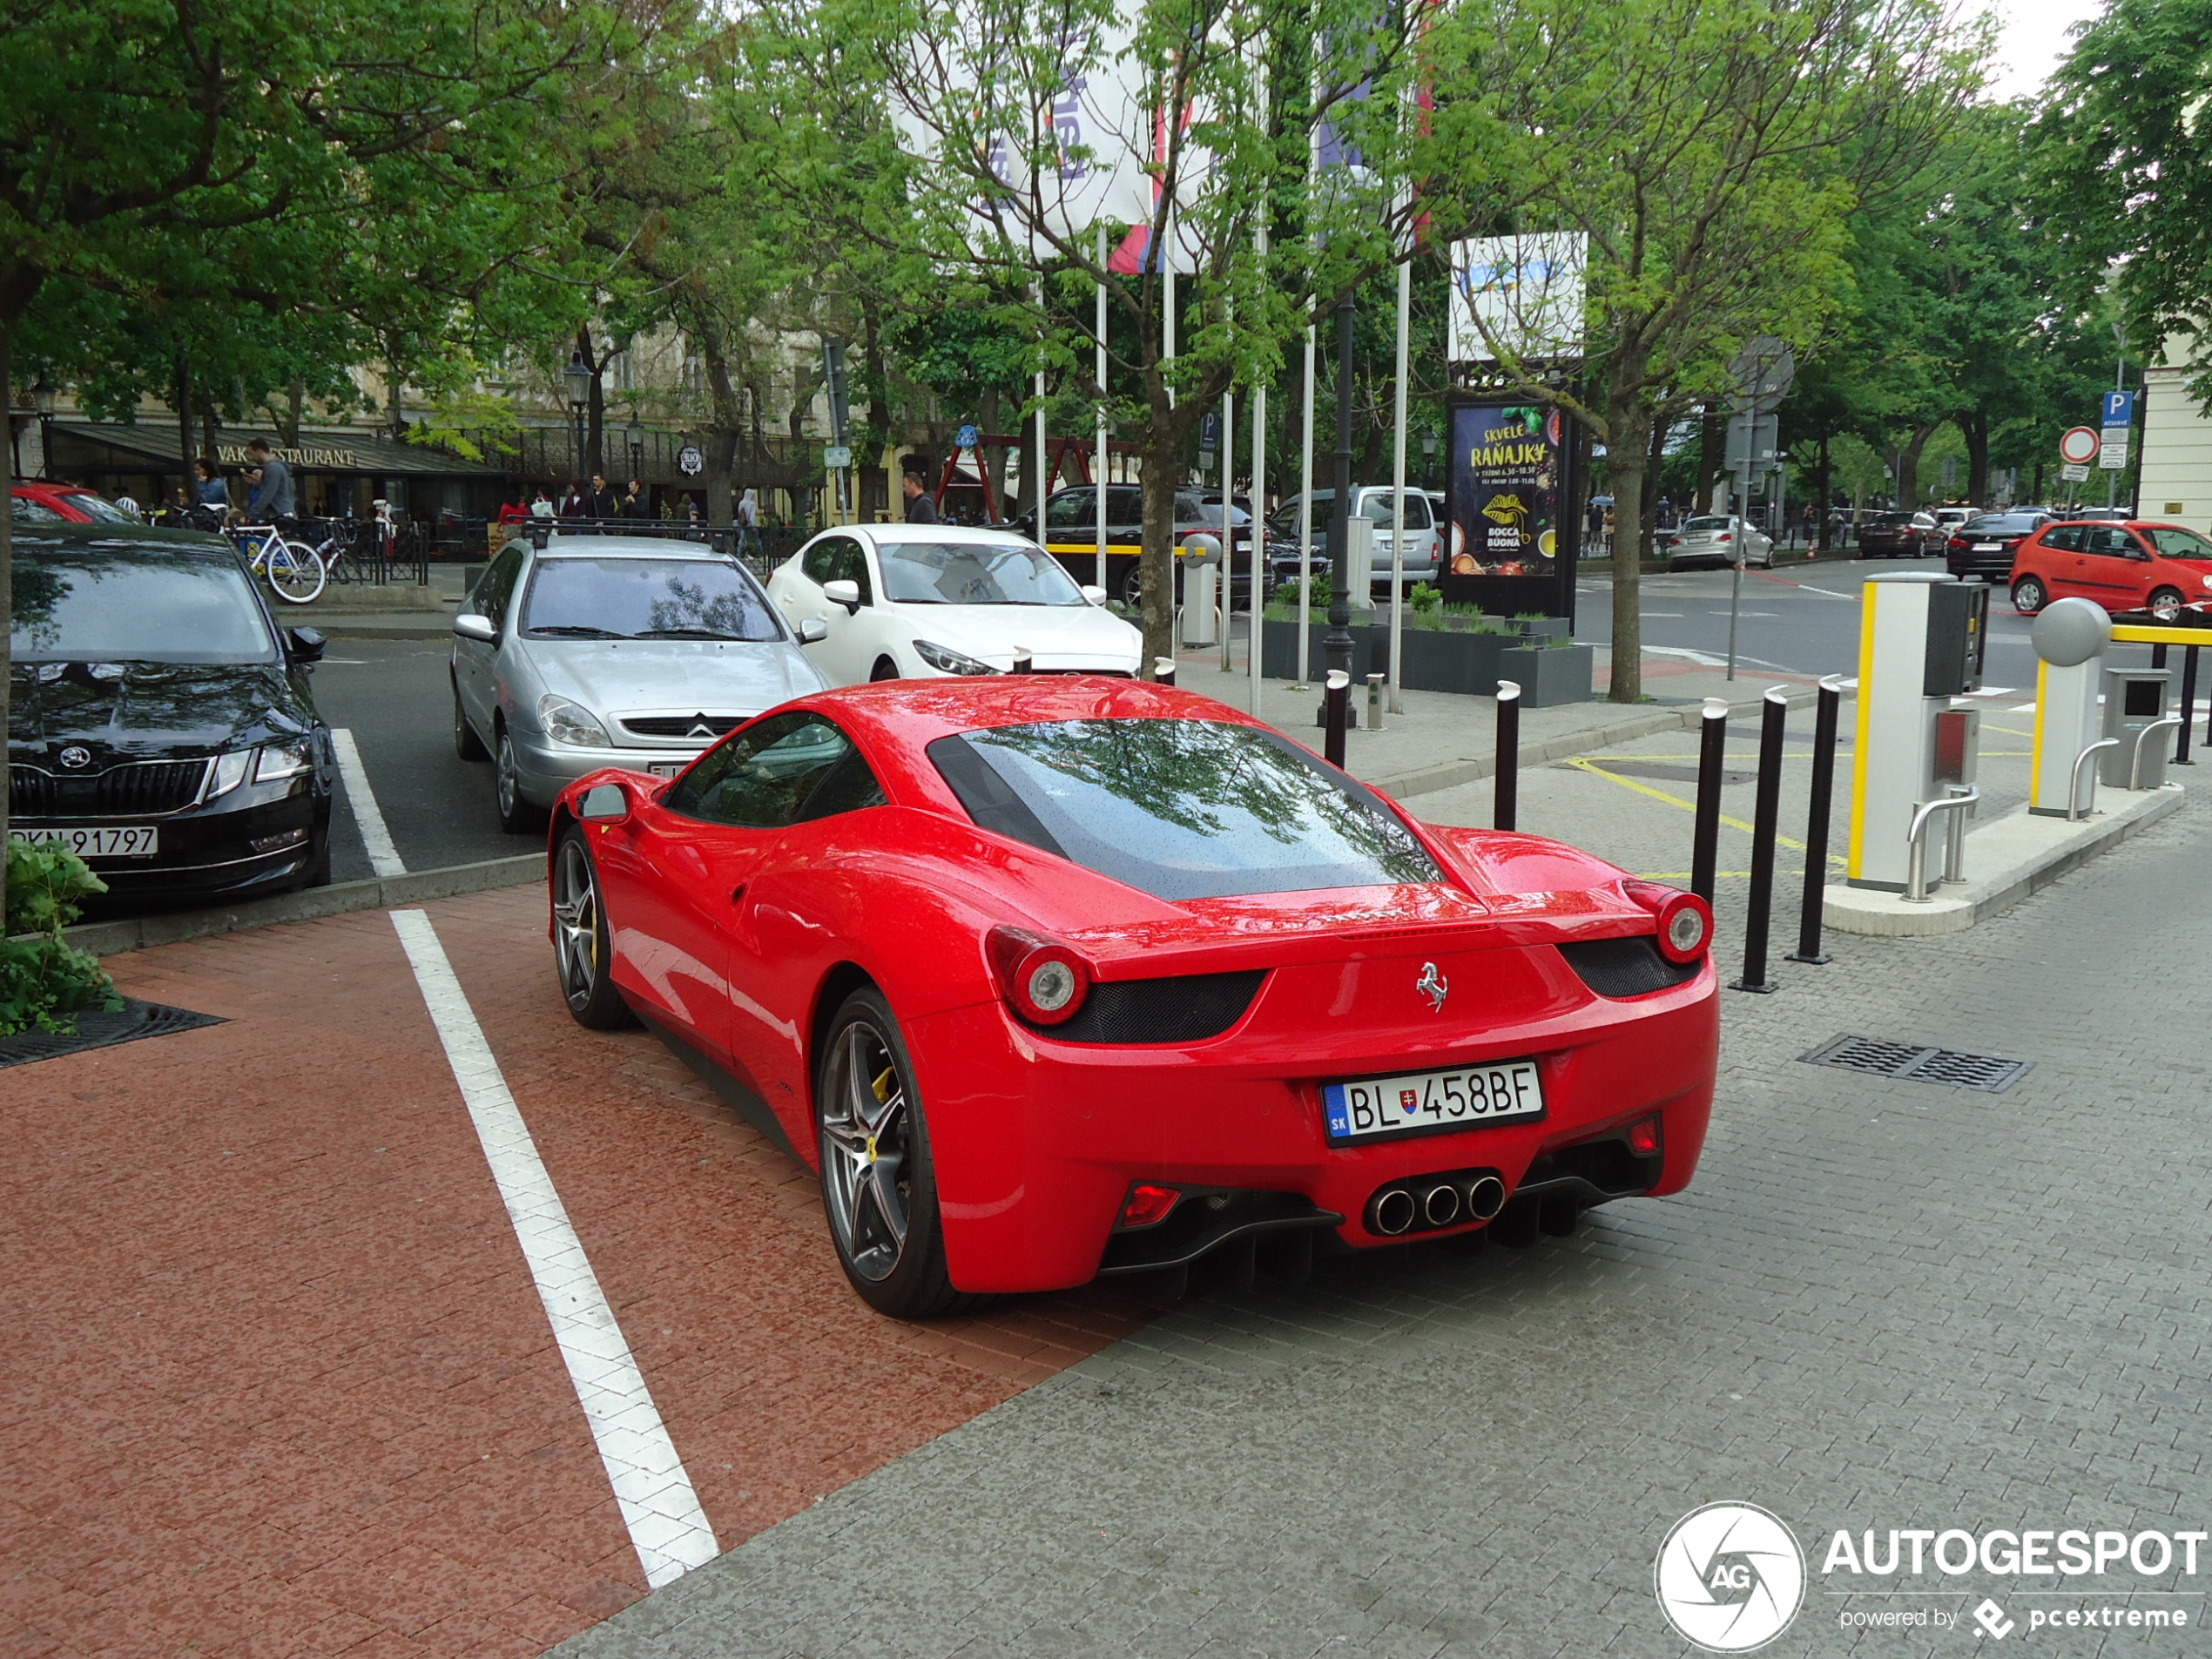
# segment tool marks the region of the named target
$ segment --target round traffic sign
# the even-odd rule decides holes
[[[2100,434],[2094,428],[2085,426],[2078,426],[2068,430],[2061,436],[2059,448],[2062,461],[2075,465],[2086,464],[2097,457],[2101,443]]]

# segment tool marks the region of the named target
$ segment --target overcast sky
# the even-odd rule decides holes
[[[2098,0],[2005,0],[2000,10],[2001,26],[1996,69],[1988,95],[2000,100],[2036,93],[2069,47],[2068,26],[2097,15],[2102,9]]]

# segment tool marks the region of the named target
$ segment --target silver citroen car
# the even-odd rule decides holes
[[[691,543],[611,536],[556,537],[542,550],[518,538],[494,557],[455,617],[452,666],[455,747],[463,759],[495,761],[496,807],[502,828],[517,834],[542,828],[546,809],[567,784],[592,769],[613,765],[671,777],[723,734],[759,711],[829,685],[799,646],[821,636],[821,624],[787,625],[741,563]]]

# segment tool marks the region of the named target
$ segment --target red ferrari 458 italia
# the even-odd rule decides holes
[[[610,770],[582,778],[560,798],[550,836],[552,934],[561,991],[577,1020],[597,1028],[642,1018],[819,1176],[833,1248],[857,1292],[887,1314],[925,1317],[970,1293],[1047,1289],[1210,1258],[1215,1276],[1302,1275],[1318,1241],[1363,1248],[1487,1228],[1514,1242],[1570,1229],[1583,1207],[1683,1188],[1702,1150],[1716,1070],[1717,1004],[1705,904],[1540,837],[1426,825],[1267,726],[1195,693],[1099,677],[997,677],[858,685],[792,702],[737,729],[672,780]]]

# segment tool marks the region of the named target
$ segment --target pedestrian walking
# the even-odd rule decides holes
[[[590,516],[590,501],[581,482],[571,482],[567,487],[558,509],[558,516],[563,519],[580,519]]]
[[[243,475],[251,488],[246,512],[249,523],[266,525],[295,515],[294,486],[287,464],[276,455],[269,441],[257,437],[248,443],[249,465]]]
[[[631,520],[642,520],[650,516],[648,504],[644,495],[641,481],[634,477],[628,481],[626,490],[620,503],[620,516]]]
[[[748,487],[743,491],[736,509],[736,518],[739,532],[740,552],[745,555],[758,556],[762,550],[759,531],[760,515],[756,489]]]
[[[555,504],[546,490],[540,486],[534,493],[529,509],[529,516],[536,519],[550,520],[557,516]]]
[[[195,462],[195,483],[193,489],[193,504],[226,509],[229,504],[228,490],[216,463],[207,458]]]
[[[619,503],[604,475],[596,472],[591,475],[587,516],[600,521],[613,520],[619,516]]]

